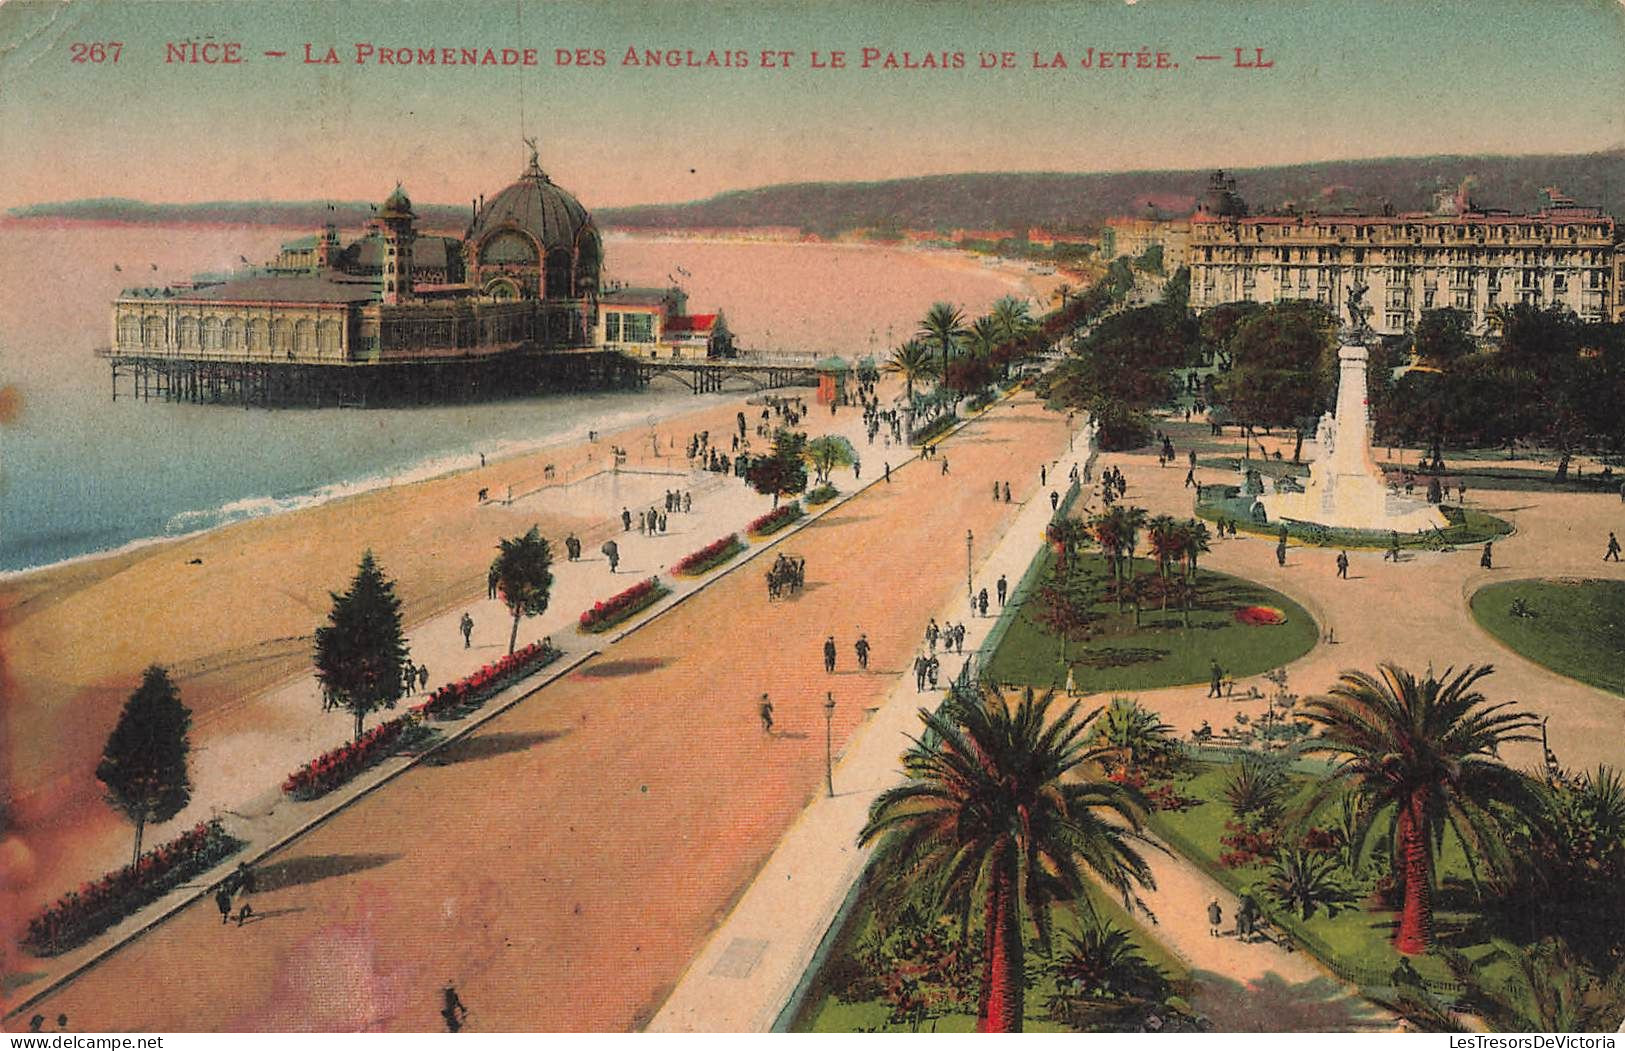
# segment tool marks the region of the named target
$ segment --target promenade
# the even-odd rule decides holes
[[[824,700],[834,694],[833,739],[841,747],[872,716],[916,651],[927,617],[963,592],[966,529],[991,546],[1022,506],[990,500],[993,480],[1008,481],[1022,502],[1036,494],[1038,467],[1066,451],[1065,421],[1024,396],[971,423],[942,446],[950,474],[936,460],[894,464],[891,474],[781,543],[808,560],[808,587],[797,600],[769,603],[756,561],[729,573],[424,763],[401,774],[261,863],[256,922],[225,928],[209,903],[193,904],[32,1008],[87,1029],[438,1029],[438,989],[456,982],[477,1030],[631,1030],[647,1023],[697,949],[823,782]],[[875,649],[868,674],[858,674],[850,647],[862,631]],[[776,731],[764,735],[755,714],[764,689],[775,698]],[[836,675],[823,672],[821,643],[832,632],[840,648]],[[168,976],[160,995],[129,996],[152,973]],[[476,631],[506,632],[498,617],[475,610]],[[456,650],[462,642],[448,622],[437,637]],[[860,445],[871,480],[876,458]]]

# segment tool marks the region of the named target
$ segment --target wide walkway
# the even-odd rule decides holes
[[[1022,501],[1036,493],[1038,466],[1065,451],[1064,422],[1025,397],[970,424],[944,446],[951,473],[930,461],[912,461],[781,544],[808,559],[808,586],[796,600],[769,603],[756,561],[730,573],[472,734],[343,811],[263,863],[255,923],[223,928],[211,907],[195,905],[119,951],[34,1008],[88,1029],[436,1029],[439,989],[451,979],[471,1009],[470,1027],[483,1030],[629,1030],[646,1024],[692,957],[823,782],[824,700],[834,695],[833,739],[838,748],[878,709],[915,652],[927,616],[962,591],[966,530],[983,539],[1002,535],[1020,506],[990,500],[992,481],[1007,480]],[[865,632],[875,651],[867,674],[855,669],[851,644]],[[764,689],[775,703],[775,731],[764,734],[755,714]],[[835,675],[823,670],[821,643],[833,632],[840,650]],[[157,994],[130,996],[156,973],[168,976]]]

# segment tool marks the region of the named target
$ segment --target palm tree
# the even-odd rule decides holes
[[[1473,865],[1481,855],[1500,868],[1511,864],[1505,849],[1509,821],[1542,824],[1539,788],[1526,776],[1502,764],[1495,756],[1503,742],[1536,740],[1528,731],[1539,725],[1529,713],[1512,710],[1512,702],[1492,704],[1473,686],[1494,670],[1488,664],[1421,680],[1393,663],[1383,663],[1378,677],[1359,671],[1345,672],[1326,696],[1310,699],[1302,714],[1324,730],[1306,750],[1336,756],[1339,764],[1315,799],[1316,804],[1329,793],[1356,786],[1362,806],[1354,853],[1377,821],[1384,820],[1401,881],[1402,909],[1393,945],[1408,956],[1426,951],[1432,942],[1433,862],[1447,827],[1455,832]]]
[[[1212,535],[1205,522],[1192,517],[1183,527],[1183,552],[1186,562],[1186,572],[1189,581],[1194,585],[1197,575],[1198,555],[1210,552]]]
[[[1037,323],[1030,315],[1028,304],[1025,299],[1007,295],[994,302],[990,315],[1001,343],[1016,343],[1024,339],[1037,329]]]
[[[1078,519],[1063,517],[1055,517],[1046,526],[1046,539],[1054,548],[1060,568],[1064,570],[1070,567],[1072,557],[1078,548],[1089,536],[1088,527]]]
[[[1147,516],[1144,509],[1117,504],[1096,516],[1091,523],[1103,548],[1110,546],[1114,580],[1119,582],[1119,610],[1123,609],[1125,596],[1122,584],[1133,577],[1133,555],[1138,543],[1140,530],[1145,524]]]
[[[1002,341],[999,327],[992,315],[983,315],[974,321],[967,332],[967,344],[970,351],[974,356],[984,358],[992,355]]]
[[[1150,550],[1156,561],[1159,576],[1164,585],[1162,589],[1162,609],[1167,610],[1168,590],[1166,586],[1169,580],[1172,564],[1180,561],[1185,555],[1184,539],[1182,535],[1183,525],[1168,515],[1157,515],[1147,520],[1146,527]]]
[[[1062,282],[1056,286],[1052,294],[1052,298],[1060,303],[1060,309],[1064,311],[1075,289],[1068,283]]]
[[[940,348],[941,353],[940,374],[946,377],[948,362],[954,350],[967,333],[962,312],[949,303],[939,302],[933,304],[923,319],[916,336]]]
[[[1060,1006],[1068,1006],[1078,997],[1111,999],[1126,997],[1161,1002],[1170,986],[1166,974],[1147,959],[1126,931],[1096,916],[1092,921],[1080,925],[1079,931],[1066,931],[1067,945],[1053,966]]]
[[[509,649],[510,654],[514,653],[520,621],[525,616],[540,615],[546,611],[553,579],[551,572],[551,552],[547,540],[540,535],[538,526],[533,525],[524,536],[500,539],[498,556],[492,561],[488,578],[494,581],[498,592],[513,618]]]
[[[1282,850],[1275,860],[1266,889],[1278,903],[1297,912],[1305,922],[1310,919],[1317,904],[1329,915],[1334,915],[1338,907],[1351,902],[1355,896],[1338,878],[1338,860],[1330,854],[1293,847]]]
[[[1119,519],[1108,511],[1095,514],[1089,519],[1089,528],[1109,567],[1113,580],[1117,579],[1118,560],[1123,541],[1121,536]]]
[[[978,1014],[980,1031],[1021,1031],[1026,988],[1023,933],[1029,920],[1046,947],[1050,936],[1049,905],[1082,894],[1089,869],[1130,903],[1134,886],[1154,886],[1149,868],[1133,844],[1143,839],[1139,831],[1141,801],[1137,793],[1107,781],[1082,779],[1079,775],[1099,755],[1084,742],[1096,711],[1079,719],[1076,703],[1051,719],[1052,692],[1036,699],[1029,688],[1014,708],[994,689],[985,685],[976,691],[955,689],[939,711],[919,710],[925,731],[902,757],[909,781],[878,796],[858,840],[861,846],[884,836],[879,859],[927,893],[937,907],[956,906],[966,920],[977,897],[982,902],[984,959]]]
[[[1090,744],[1116,752],[1116,761],[1126,769],[1133,770],[1144,760],[1167,753],[1173,746],[1172,727],[1162,722],[1158,714],[1143,707],[1133,698],[1118,696],[1112,698],[1101,719],[1097,720],[1087,740]]]
[[[902,375],[905,379],[907,404],[912,408],[914,400],[914,385],[917,380],[935,376],[935,363],[928,348],[917,340],[910,340],[895,348],[884,366],[886,371]]]

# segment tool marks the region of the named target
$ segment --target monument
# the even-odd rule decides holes
[[[1447,527],[1449,522],[1437,507],[1389,488],[1371,454],[1367,393],[1368,336],[1363,299],[1365,287],[1357,284],[1348,294],[1350,325],[1340,334],[1339,375],[1334,414],[1323,417],[1317,432],[1318,453],[1311,463],[1309,476],[1301,491],[1277,490],[1259,497],[1270,522],[1293,520],[1339,528],[1408,532]]]

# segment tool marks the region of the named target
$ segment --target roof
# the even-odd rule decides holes
[[[378,213],[379,218],[415,218],[410,200],[398,182],[394,190],[379,208]]]
[[[281,251],[295,251],[315,248],[319,242],[319,237],[315,235],[310,235],[281,244]]]
[[[814,367],[817,372],[844,372],[849,371],[849,367],[843,358],[832,356],[816,363]]]
[[[412,242],[413,266],[424,268],[445,268],[449,257],[460,254],[461,242],[454,238],[440,237],[417,237]],[[375,231],[351,243],[344,251],[346,263],[351,266],[382,269],[385,250],[383,235]]]
[[[663,307],[672,294],[671,288],[623,287],[601,292],[599,298],[602,304],[614,306],[636,306]]]
[[[342,303],[366,302],[378,298],[376,281],[323,275],[254,275],[203,288],[178,291],[170,289],[129,289],[119,298],[163,298],[186,302],[221,302]]]
[[[715,324],[718,315],[714,314],[678,315],[670,318],[666,321],[665,330],[668,334],[673,334],[689,332],[696,333],[707,333],[711,331]]]
[[[530,235],[540,246],[543,252],[555,248],[573,249],[584,238],[598,239],[598,232],[588,212],[571,194],[554,184],[534,160],[520,179],[502,190],[481,208],[469,233],[469,241],[480,242],[503,229],[517,229]]]

